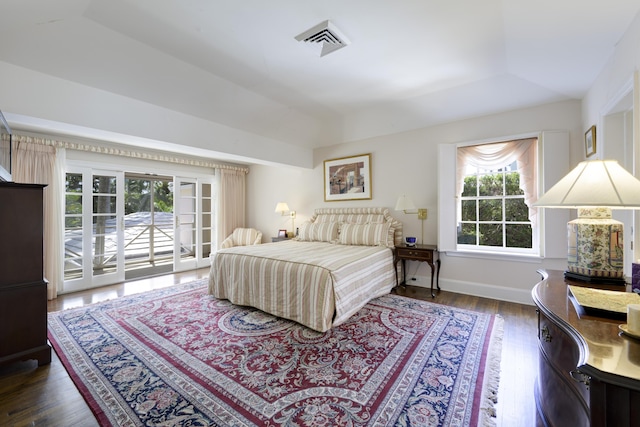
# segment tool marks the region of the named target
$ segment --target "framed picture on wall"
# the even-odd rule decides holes
[[[585,134],[585,150],[586,158],[596,153],[596,128],[594,124]]]
[[[325,201],[362,200],[372,199],[370,154],[361,154],[363,155],[326,160],[324,162],[324,183]]]

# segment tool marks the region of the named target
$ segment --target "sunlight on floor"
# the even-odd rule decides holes
[[[128,282],[82,291],[76,293],[61,295],[57,300],[49,301],[49,311],[63,310],[80,307],[89,304],[107,301],[120,297],[186,283],[201,279],[208,277],[209,268],[201,268],[201,269],[165,275],[143,278]]]

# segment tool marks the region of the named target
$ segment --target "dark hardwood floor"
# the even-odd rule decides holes
[[[511,303],[441,291],[433,301],[435,302],[482,312],[500,314],[504,319],[504,333],[497,409],[497,426],[509,426],[528,427],[536,425],[533,391],[537,367],[537,332],[535,308],[531,306]],[[56,354],[52,351],[52,364],[38,368],[36,361],[18,363],[0,368],[0,426],[96,426],[97,422],[67,373]],[[89,291],[63,295],[48,303],[48,311],[55,311],[76,307],[126,295],[187,282],[208,276],[209,270],[205,269],[139,280]],[[397,294],[432,301],[428,289],[409,286],[395,290]]]

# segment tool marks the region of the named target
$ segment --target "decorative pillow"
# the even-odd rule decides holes
[[[381,223],[385,222],[384,216],[380,214],[363,214],[360,213],[356,214],[326,214],[318,215],[314,223],[338,222],[341,223],[360,224],[377,223]]]
[[[347,245],[385,246],[388,246],[388,242],[390,229],[390,224],[388,223],[379,224],[343,224],[340,231],[340,238],[339,243]]]
[[[300,227],[298,233],[297,240],[302,241],[309,241],[332,242],[337,239],[338,233],[339,223],[335,222],[329,223],[321,223],[317,224],[315,223],[305,222]]]

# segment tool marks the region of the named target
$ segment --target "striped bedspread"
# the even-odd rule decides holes
[[[322,332],[342,323],[372,299],[390,292],[396,282],[392,250],[386,247],[372,246],[354,246],[317,242],[286,241],[282,242],[222,249],[213,255],[208,289],[210,294],[218,298],[230,300],[234,304],[255,307],[271,314],[298,322],[315,330]]]

